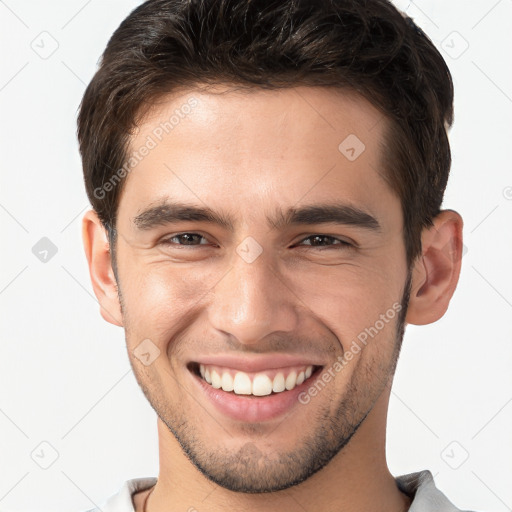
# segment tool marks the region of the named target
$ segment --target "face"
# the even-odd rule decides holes
[[[383,178],[382,157],[385,120],[369,103],[351,93],[308,87],[270,91],[239,91],[218,87],[209,91],[191,90],[162,99],[140,126],[131,141],[129,153],[145,154],[128,175],[119,201],[116,246],[118,283],[128,352],[136,378],[158,416],[176,438],[194,465],[211,480],[229,489],[246,492],[270,492],[302,482],[328,463],[350,440],[390,382],[401,341],[408,286],[400,201]]]

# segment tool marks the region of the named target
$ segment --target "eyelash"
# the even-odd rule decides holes
[[[348,242],[342,239],[329,235],[317,234],[313,234],[315,235],[310,235],[302,239],[299,243],[303,242],[310,239],[317,237],[331,239],[341,243],[334,243],[329,246],[317,246],[309,245],[310,248],[315,248],[320,250],[324,250],[338,247],[341,248],[355,248],[355,245]],[[160,243],[171,246],[192,247],[196,247],[208,244],[191,245],[179,244],[169,241],[175,238],[185,235],[196,235],[206,240],[206,238],[198,233],[190,232],[182,232],[184,233],[179,233],[167,238],[162,240]]]

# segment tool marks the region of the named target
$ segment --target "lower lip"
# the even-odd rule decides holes
[[[194,373],[190,372],[194,380],[205,395],[221,413],[236,420],[246,422],[261,422],[271,420],[280,416],[290,411],[297,404],[301,405],[298,398],[300,394],[308,389],[315,380],[319,370],[318,367],[311,377],[293,389],[274,394],[258,397],[251,395],[238,395],[234,393],[215,388]]]

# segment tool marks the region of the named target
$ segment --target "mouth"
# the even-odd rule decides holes
[[[211,364],[205,364],[193,361],[187,364],[187,369],[205,384],[212,388],[229,394],[246,398],[262,398],[276,395],[285,394],[290,391],[310,385],[324,366],[310,364],[268,369],[256,372],[247,372],[232,368]]]
[[[198,402],[204,404],[202,410],[243,423],[260,423],[279,419],[293,411],[298,414],[297,421],[308,422],[304,416],[305,406],[301,396],[307,392],[318,378],[324,366],[315,365],[306,360],[300,360],[294,356],[280,354],[261,357],[242,358],[229,355],[204,357],[202,361],[192,361],[186,364],[192,385],[191,391],[196,394]]]

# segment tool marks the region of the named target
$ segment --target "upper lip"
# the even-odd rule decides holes
[[[199,363],[197,364],[213,365],[230,368],[247,372],[257,372],[272,369],[284,368],[294,366],[324,366],[313,358],[288,354],[276,354],[256,355],[254,354],[250,356],[222,355],[201,356],[190,362]]]

